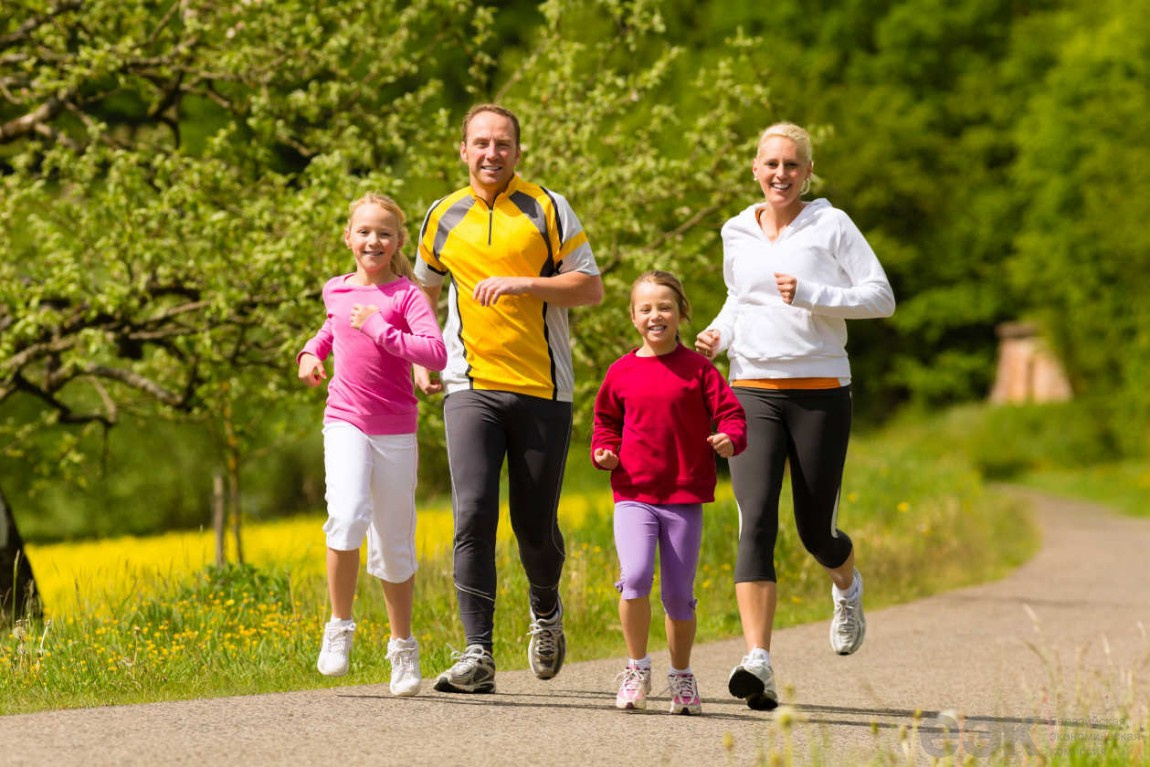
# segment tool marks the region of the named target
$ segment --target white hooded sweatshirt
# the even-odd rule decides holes
[[[895,300],[889,281],[873,250],[848,215],[821,198],[807,203],[799,214],[772,243],[761,230],[755,212],[765,204],[753,204],[726,222],[722,229],[724,278],[728,291],[724,307],[707,329],[720,331],[718,351],[728,351],[731,380],[821,377],[838,378],[843,385],[850,382],[850,367],[846,349],[847,333],[845,320],[888,317],[894,313]],[[776,285],[775,272],[796,276],[798,285],[791,305],[783,302]]]

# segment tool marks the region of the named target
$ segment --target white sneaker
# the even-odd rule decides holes
[[[832,598],[834,602],[834,614],[831,622],[829,636],[832,649],[839,655],[849,655],[857,651],[864,642],[866,631],[866,623],[862,606],[863,583],[860,572],[855,568],[853,577],[857,582],[856,596],[852,599],[837,596],[832,586]]]
[[[749,654],[743,658],[742,662],[731,671],[728,683],[729,692],[735,697],[745,699],[749,708],[756,710],[774,710],[778,705],[778,697],[772,668],[767,660]]]
[[[387,658],[391,665],[391,676],[389,687],[392,694],[398,696],[413,696],[419,692],[422,680],[420,669],[418,641],[413,637],[405,640],[389,639]]]
[[[343,676],[349,671],[349,657],[353,642],[353,635],[356,627],[354,623],[350,621],[346,623],[329,622],[325,627],[322,647],[317,662],[317,667],[320,673],[329,676]]]

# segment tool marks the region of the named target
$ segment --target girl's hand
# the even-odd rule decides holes
[[[379,311],[379,307],[375,305],[364,306],[359,304],[354,304],[349,317],[350,323],[354,329],[361,329],[366,320],[373,314]]]
[[[720,457],[727,458],[731,457],[734,453],[734,444],[728,435],[724,433],[717,433],[708,437],[707,440],[714,450]]]
[[[422,366],[412,364],[414,384],[425,395],[439,394],[443,389],[443,383],[439,380],[432,380],[431,373],[427,368]]]
[[[704,331],[696,336],[695,346],[695,350],[709,359],[713,359],[719,346],[720,336],[720,331],[711,329]]]
[[[310,353],[305,353],[300,356],[298,372],[298,378],[311,388],[318,386],[326,377],[326,372],[322,363],[316,356]]]
[[[797,285],[797,279],[793,276],[780,273],[775,273],[776,282],[777,288],[783,300],[787,305],[792,304],[795,296]]]
[[[606,449],[599,448],[594,450],[593,458],[597,466],[605,470],[614,470],[619,464],[619,458],[613,451]]]

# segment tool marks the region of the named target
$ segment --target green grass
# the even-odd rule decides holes
[[[930,460],[965,463],[986,480],[1012,482],[1055,494],[1102,504],[1130,516],[1150,517],[1150,466],[1144,456],[1125,456],[1118,447],[1122,443],[1134,441],[1129,435],[1113,435],[1108,424],[1114,421],[1099,412],[1100,406],[1089,402],[1070,401],[1062,403],[1000,406],[970,405],[954,408],[943,413],[905,414],[890,432],[891,438],[904,442],[915,442]],[[1132,434],[1140,431],[1137,424],[1128,425]]]
[[[1130,516],[1150,517],[1150,466],[1144,461],[1129,461],[1100,465],[1027,471],[1015,480],[1025,485],[1054,494],[1077,498],[1108,506]]]

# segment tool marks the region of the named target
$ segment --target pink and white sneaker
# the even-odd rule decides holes
[[[677,714],[695,715],[701,713],[701,701],[698,693],[697,680],[692,672],[684,673],[670,673],[668,677],[671,696],[670,713]]]
[[[643,668],[629,663],[623,672],[618,675],[619,687],[615,704],[616,708],[623,710],[642,710],[647,708],[647,697],[651,690],[651,673],[650,668]]]

